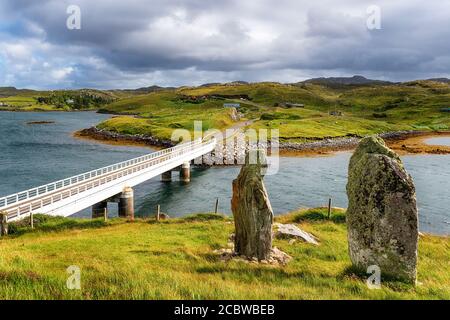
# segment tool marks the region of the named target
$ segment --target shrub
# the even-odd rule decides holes
[[[373,113],[373,117],[376,118],[387,118],[387,114],[385,113]]]

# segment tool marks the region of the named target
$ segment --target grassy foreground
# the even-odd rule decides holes
[[[274,245],[291,255],[293,259],[285,268],[237,261],[222,262],[212,250],[226,247],[228,237],[234,227],[231,219],[220,216],[206,214],[156,223],[152,220],[138,220],[130,223],[120,219],[113,219],[105,223],[100,220],[80,220],[37,216],[36,229],[32,231],[23,226],[14,226],[11,235],[0,240],[0,299],[450,299],[450,242],[448,238],[429,236],[421,237],[419,247],[419,284],[416,288],[397,282],[382,282],[382,290],[371,290],[366,287],[364,275],[355,275],[351,270],[347,250],[345,217],[342,211],[334,211],[332,221],[326,221],[324,209],[304,210],[276,218],[281,222],[300,223],[303,228],[320,238],[320,247],[297,242],[291,245],[285,240],[275,240]],[[81,267],[81,290],[67,290],[66,285],[66,267],[73,265]]]

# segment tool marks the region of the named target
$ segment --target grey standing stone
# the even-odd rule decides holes
[[[416,279],[418,236],[418,214],[414,184],[412,178],[406,171],[398,155],[386,146],[383,140],[377,137],[367,137],[360,142],[350,161],[347,189],[349,203],[347,213],[347,218],[349,251],[352,262],[356,267],[365,269],[372,264],[380,267],[382,276],[387,275],[414,283]]]
[[[272,250],[272,233],[273,213],[266,189],[263,182],[263,172],[266,162],[265,153],[261,150],[251,152],[246,155],[245,163],[242,167],[238,176],[233,182],[233,193],[231,205],[235,223],[235,252],[248,258],[256,258],[259,260],[265,260],[269,258]]]

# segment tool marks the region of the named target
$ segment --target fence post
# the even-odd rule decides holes
[[[34,226],[33,213],[34,212],[30,211],[30,223],[31,229],[34,229]]]
[[[8,234],[8,216],[6,212],[0,212],[0,236],[4,236]]]
[[[216,198],[215,207],[215,214],[219,213],[218,212],[218,210],[219,198]]]
[[[330,219],[331,213],[332,198],[330,196],[328,203],[328,219]]]
[[[156,220],[159,221],[160,221],[160,206],[158,203],[157,208]]]
[[[108,220],[108,213],[107,208],[104,208],[104,222],[107,222]]]

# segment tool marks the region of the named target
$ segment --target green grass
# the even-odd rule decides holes
[[[340,210],[333,210],[332,220],[326,219],[326,208],[295,212],[276,219],[282,222],[300,223],[301,227],[320,238],[320,246],[298,243],[289,245],[287,240],[275,240],[274,245],[291,255],[293,259],[285,268],[234,261],[226,263],[221,261],[213,251],[227,246],[227,240],[234,227],[232,221],[228,218],[211,214],[204,214],[183,219],[171,219],[158,223],[153,220],[138,220],[130,222],[114,218],[106,223],[100,220],[75,220],[67,218],[52,218],[36,216],[36,227],[33,231],[24,225],[16,226],[15,233],[0,240],[0,299],[450,299],[450,243],[448,238],[429,236],[420,237],[418,280],[422,283],[416,287],[393,281],[382,281],[382,290],[369,290],[365,284],[364,276],[353,273],[348,256],[344,212]],[[68,290],[65,285],[68,275],[65,270],[73,264],[81,268],[81,290]]]

